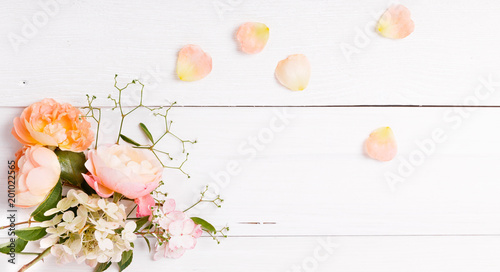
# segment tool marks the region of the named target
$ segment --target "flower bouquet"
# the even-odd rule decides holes
[[[208,222],[198,217],[189,217],[186,212],[200,203],[209,202],[219,207],[223,200],[218,195],[209,200],[205,197],[208,187],[201,194],[201,198],[186,210],[177,210],[175,201],[158,189],[163,183],[162,176],[165,168],[175,169],[187,175],[182,168],[188,158],[185,148],[186,143],[194,145],[195,141],[183,140],[172,132],[168,112],[173,107],[148,107],[143,104],[144,85],[135,79],[120,89],[115,75],[115,87],[118,92],[117,97],[107,97],[113,102],[112,110],[119,111],[121,118],[116,143],[98,144],[102,108],[92,106],[97,97],[87,95],[88,106],[79,109],[67,104],[61,104],[52,99],[45,99],[26,108],[19,117],[15,118],[12,133],[16,139],[24,145],[16,154],[16,159],[10,167],[9,189],[9,207],[34,208],[28,221],[9,224],[0,229],[9,229],[9,235],[16,234],[10,241],[0,246],[0,252],[7,254],[22,254],[28,242],[39,241],[41,253],[30,253],[38,256],[18,271],[24,271],[48,255],[52,255],[62,264],[72,262],[85,263],[99,271],[105,271],[112,263],[116,263],[121,271],[131,264],[135,240],[139,237],[143,238],[150,251],[154,248],[154,260],[162,257],[177,258],[196,246],[196,240],[205,232],[217,240],[218,234],[223,236],[228,227],[217,230]],[[145,124],[140,123],[139,127],[148,140],[149,144],[141,144],[122,134],[125,118],[140,108],[151,111],[153,115],[159,117],[164,128],[163,133],[155,138]],[[159,142],[170,136],[181,143],[185,158],[179,166],[170,166],[163,162],[172,159],[169,153],[160,149]],[[140,101],[137,106],[129,108],[122,106],[122,93],[131,85],[140,85]],[[89,121],[95,121],[95,134]],[[14,229],[19,225],[27,225],[26,228]],[[150,239],[156,241],[152,247]]]

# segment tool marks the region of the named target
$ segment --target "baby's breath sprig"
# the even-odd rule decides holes
[[[207,199],[206,200],[205,195],[210,187],[207,185],[204,190],[200,193],[201,195],[199,200],[188,208],[183,211],[183,212],[187,212],[189,210],[193,208],[199,204],[203,202],[213,203],[216,207],[221,208],[221,205],[224,200],[219,196],[221,195],[217,195],[216,198],[212,199]]]
[[[186,153],[186,150],[185,143],[195,144],[197,141],[188,140],[184,140],[171,131],[172,121],[168,119],[168,113],[176,103],[175,102],[166,108],[162,106],[156,107],[150,107],[143,104],[143,97],[145,85],[138,80],[133,80],[126,84],[123,88],[118,87],[117,79],[118,75],[115,75],[115,82],[114,86],[118,91],[118,98],[113,98],[110,94],[108,97],[114,104],[113,110],[117,109],[120,111],[121,117],[120,125],[118,135],[116,142],[118,145],[121,139],[132,144],[136,148],[147,149],[151,151],[159,161],[163,168],[174,169],[178,170],[190,178],[190,177],[182,168],[187,161],[190,153]],[[154,116],[159,116],[164,118],[165,131],[155,140],[145,124],[141,123],[140,127],[146,135],[151,143],[146,145],[140,144],[122,134],[123,125],[126,117],[135,111],[140,108],[144,108],[152,112]],[[178,166],[172,166],[165,164],[158,154],[166,155],[168,159],[173,160],[169,153],[161,150],[156,147],[160,141],[164,139],[168,134],[182,143],[183,153],[186,154],[184,161]],[[122,94],[131,84],[139,84],[141,87],[139,104],[128,111],[125,111],[122,102]]]
[[[83,117],[87,118],[91,118],[95,121],[97,125],[96,134],[95,144],[94,148],[97,148],[101,119],[101,108],[94,107],[92,104],[96,99],[97,97],[93,95],[92,98],[90,95],[86,94],[88,105],[88,106],[81,108],[87,111]],[[97,117],[95,113],[96,112],[98,113]]]
[[[155,202],[158,206],[161,205],[163,205],[168,196],[168,193],[162,191],[157,188],[160,188],[163,184],[164,186],[164,182],[160,180],[159,185],[152,193],[153,199],[154,197]]]
[[[228,237],[226,233],[227,232],[229,231],[229,227],[227,226],[226,226],[219,230],[218,230],[213,234],[210,232],[205,232],[207,233],[219,244],[220,244],[220,240],[217,238],[221,237],[226,238]]]

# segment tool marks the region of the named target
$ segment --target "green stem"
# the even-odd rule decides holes
[[[41,260],[47,255],[51,252],[50,251],[51,247],[50,247],[46,249],[41,253],[34,259],[30,262],[23,266],[18,272],[23,272],[27,270],[36,263]]]
[[[99,121],[97,123],[96,140],[95,138],[95,149],[97,149],[99,136],[100,127],[101,113],[101,109],[98,109],[99,117]]]
[[[22,222],[16,223],[13,225],[17,226],[18,225],[27,224],[31,222],[29,221],[26,221]],[[11,225],[6,225],[8,226],[4,226],[0,227],[0,230],[5,229],[11,227]]]
[[[128,214],[127,216],[127,220],[130,215],[134,210],[137,206],[137,203]]]
[[[202,200],[200,200],[188,208],[183,211],[183,212],[187,212],[189,210],[193,208],[200,203],[204,201]]]

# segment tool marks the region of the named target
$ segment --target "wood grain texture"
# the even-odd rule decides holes
[[[199,143],[187,147],[190,157],[185,169],[193,177],[189,179],[179,172],[171,170],[165,172],[165,189],[186,208],[198,197],[198,193],[206,183],[216,187],[225,199],[224,208],[220,210],[210,206],[197,212],[222,227],[227,222],[231,228],[231,235],[388,235],[455,234],[500,234],[500,198],[500,177],[496,167],[500,162],[500,127],[491,125],[500,123],[499,108],[479,108],[454,131],[452,124],[441,120],[445,114],[458,108],[284,108],[278,109],[254,108],[177,108],[172,111],[173,129],[183,137],[195,136]],[[399,154],[392,162],[383,163],[367,158],[363,153],[363,142],[372,130],[385,125],[392,126],[399,145]],[[435,144],[434,151],[419,159],[416,152],[424,153],[426,148],[421,148],[436,129],[442,129],[445,141]],[[17,148],[15,141],[6,130],[4,137],[11,140],[0,143],[2,161],[9,160]],[[161,131],[147,111],[140,111],[126,122],[133,125],[145,119],[156,136]],[[118,126],[115,124],[103,127],[101,143],[114,142]],[[183,160],[179,143],[166,141],[166,145],[178,159],[171,164],[176,165]],[[128,126],[124,133],[140,142],[146,142],[138,127]],[[388,183],[387,172],[399,176],[405,180],[394,184]],[[19,109],[0,109],[2,116],[12,116],[19,113]],[[278,120],[284,113],[289,116],[287,125]],[[274,125],[283,129],[273,133],[271,129],[273,120],[277,120]],[[110,120],[117,116],[105,111],[104,118]],[[8,127],[11,119],[6,117],[1,126]],[[403,168],[414,167],[412,174]],[[240,224],[254,221],[261,224]]]
[[[178,260],[152,261],[143,242],[139,241],[130,271],[141,271],[145,268],[164,271],[320,271],[379,271],[383,272],[420,271],[498,271],[500,267],[500,175],[498,171],[500,147],[500,71],[499,2],[493,0],[471,1],[400,1],[411,10],[416,31],[404,40],[389,40],[376,35],[373,30],[376,20],[392,2],[385,0],[335,1],[325,0],[208,0],[160,1],[19,0],[0,2],[0,161],[0,172],[6,173],[6,163],[20,146],[10,134],[12,119],[31,103],[47,97],[85,107],[84,94],[98,95],[97,104],[106,107],[100,143],[115,141],[118,116],[108,108],[113,103],[105,98],[113,92],[113,75],[119,74],[119,85],[138,78],[146,85],[145,104],[165,106],[176,100],[179,106],[171,111],[174,130],[180,137],[199,140],[196,145],[186,147],[191,156],[185,167],[192,179],[174,170],[165,172],[165,190],[184,207],[195,201],[203,187],[208,184],[226,200],[222,209],[204,205],[191,213],[207,219],[219,227],[229,225],[230,237],[218,245],[206,237],[200,239],[197,248]],[[187,44],[197,44],[213,56],[213,72],[201,81],[189,83],[179,81],[174,73],[178,49]],[[304,92],[292,92],[281,86],[273,76],[277,62],[294,53],[304,53],[312,63],[312,75],[309,87]],[[382,126],[391,126],[399,144],[399,155],[389,163],[374,162],[363,154],[363,142],[371,131]],[[259,55],[246,55],[239,51],[233,36],[239,25],[248,21],[265,22],[271,30],[269,44]],[[140,111],[127,121],[124,134],[139,141],[147,141],[134,124],[145,121],[155,136],[161,133],[162,127],[148,111]],[[91,271],[87,266],[74,264],[64,267],[55,264],[54,257],[45,260],[30,271]],[[185,156],[174,138],[162,144],[175,158],[171,165],[180,164]],[[124,93],[124,104],[137,104],[139,89],[135,87]],[[6,205],[5,196],[0,196],[0,225],[6,225]],[[2,271],[16,271],[21,265],[11,265],[1,254]],[[314,255],[324,252],[324,242],[333,241],[339,246],[326,255]],[[30,210],[18,210],[18,220],[27,218]],[[19,264],[29,261],[33,256],[17,256]],[[470,108],[463,105],[494,106],[490,108]],[[0,230],[0,243],[5,240],[7,233]],[[28,250],[37,251],[37,243],[31,243]],[[6,178],[2,175],[0,186],[6,187]],[[360,105],[376,105],[382,107],[356,107]],[[408,105],[439,106],[421,108]]]
[[[92,93],[106,98],[112,87],[112,77],[116,73],[127,79],[139,78],[148,84],[149,97],[147,101],[154,104],[163,104],[166,100],[177,101],[182,105],[380,105],[457,105],[468,104],[462,100],[473,93],[482,78],[492,74],[497,83],[500,79],[500,56],[497,52],[500,45],[498,34],[500,5],[495,0],[484,0],[479,3],[468,1],[403,1],[410,10],[417,29],[407,39],[395,41],[383,38],[374,33],[372,26],[391,2],[384,0],[365,0],[356,2],[319,0],[275,1],[214,0],[206,1],[189,0],[181,1],[105,1],[67,0],[46,21],[42,20],[44,10],[37,1],[3,1],[0,5],[0,38],[0,49],[2,56],[0,67],[0,80],[3,88],[1,106],[25,106],[39,99],[31,94],[40,93],[82,106],[81,94]],[[197,44],[212,55],[214,62],[213,72],[200,82],[188,83],[176,80],[175,67],[178,49],[187,44]],[[278,61],[296,53],[303,53],[310,59],[313,71],[309,87],[304,92],[292,92],[279,85],[274,77],[274,70]],[[257,55],[246,55],[240,52],[233,36],[237,27],[247,21],[264,21],[271,29],[270,41],[264,51]],[[479,105],[500,105],[499,92],[479,101]],[[12,34],[27,38],[14,47],[9,38]],[[29,27],[34,21],[41,23],[30,32]],[[351,48],[352,54],[344,54],[342,48]]]
[[[418,272],[423,271],[474,271],[495,272],[500,268],[500,262],[497,257],[500,252],[500,237],[324,237],[260,237],[227,239],[219,245],[207,238],[200,239],[196,249],[187,253],[181,258],[176,260],[168,259],[152,261],[143,240],[136,242],[138,249],[129,271],[143,271],[145,266],[150,270],[183,272],[188,271],[232,271],[236,269],[242,271],[275,271],[279,272],[308,271],[332,271],[363,272],[367,270],[379,272],[396,271]],[[81,265],[69,264],[63,267],[56,265],[53,258],[47,258],[46,262],[37,264],[32,271],[74,271],[88,272],[89,268]],[[18,256],[20,262],[28,262],[32,256]],[[4,271],[9,272],[16,271],[16,265],[8,265]],[[331,255],[325,248],[329,241],[337,247],[331,247]],[[0,262],[6,261],[5,256],[1,254]],[[114,265],[108,271],[118,271]]]

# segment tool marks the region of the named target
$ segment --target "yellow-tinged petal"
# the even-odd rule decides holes
[[[393,5],[387,9],[379,20],[377,25],[377,29],[380,34],[385,37],[393,39],[402,39],[406,37],[411,34],[414,30],[414,22],[412,21],[410,12],[405,6],[401,5]]]
[[[279,82],[284,86],[291,90],[296,91],[301,91],[305,89],[308,85],[311,73],[311,67],[309,62],[306,56],[301,54],[295,54],[297,55],[292,55],[285,59],[280,61],[277,66],[275,71],[275,75]]]
[[[202,50],[200,46],[194,45],[185,45],[180,51],[178,55],[177,66],[176,71],[178,76],[180,80],[187,81],[194,81],[202,79],[210,73],[212,69],[212,60],[211,56]]]
[[[237,39],[240,44],[242,51],[249,54],[253,54],[258,53],[262,51],[266,45],[269,38],[269,28],[265,24],[256,22],[247,22],[239,27],[236,36]]]
[[[396,156],[397,152],[397,146],[395,137],[393,132],[390,127],[383,127],[373,131],[368,138],[365,143],[365,149],[368,156],[374,159],[381,161],[390,161]]]

